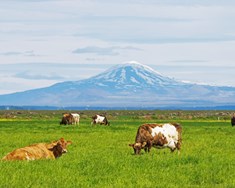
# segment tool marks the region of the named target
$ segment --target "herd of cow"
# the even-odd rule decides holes
[[[22,148],[16,149],[8,154],[1,159],[3,160],[27,160],[48,159],[55,159],[59,157],[63,154],[67,152],[67,146],[72,143],[71,141],[67,141],[63,138],[59,139],[50,143],[41,143],[35,144],[28,146]],[[64,113],[61,120],[60,125],[70,125],[74,124],[75,125],[79,125],[80,119],[80,115],[77,113]],[[106,125],[110,125],[110,123],[105,116],[100,115],[96,114],[98,115],[92,116],[92,120],[91,125],[97,124]]]
[[[182,142],[182,126],[177,123],[169,123],[161,124],[151,123],[149,124],[144,124],[139,127],[136,134],[135,143],[129,144],[134,150],[134,152],[137,156],[143,148],[145,152],[149,152],[152,147],[159,148],[169,148],[172,152],[176,150],[180,151]],[[67,152],[67,145],[71,144],[71,141],[67,141],[63,138],[59,139],[50,143],[40,143],[17,149],[6,155],[2,160],[27,160],[48,159],[55,159],[63,155],[62,154]],[[67,113],[63,115],[60,124],[79,124],[80,115],[76,113]],[[110,125],[110,124],[105,116],[97,115],[92,117],[92,124],[96,124],[98,123],[106,125]],[[230,121],[233,127],[235,124],[235,113]]]
[[[64,113],[62,117],[62,119],[60,123],[60,125],[73,125],[71,124],[79,125],[80,119],[80,115],[77,113]],[[97,115],[92,116],[92,120],[91,124],[97,124],[110,125],[110,122],[108,121],[106,116],[102,115],[95,114]]]

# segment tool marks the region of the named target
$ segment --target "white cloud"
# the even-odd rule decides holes
[[[120,47],[116,46],[110,47],[103,47],[91,46],[87,46],[89,47],[79,48],[73,51],[73,53],[82,54],[87,54],[92,53],[90,54],[104,55],[113,56],[120,55],[121,51],[133,51],[131,50],[137,51],[141,51],[141,49],[129,46],[125,47]]]

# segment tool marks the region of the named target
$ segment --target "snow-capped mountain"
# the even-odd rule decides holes
[[[194,106],[213,106],[235,104],[235,87],[218,87],[205,85],[193,84],[177,81],[175,79],[164,76],[151,68],[137,62],[132,61],[126,63],[117,65],[98,75],[84,80],[58,83],[49,87],[22,92],[5,95],[0,95],[0,105],[11,105],[44,106],[56,106],[61,107],[68,106],[115,107],[149,107],[176,106]]]
[[[167,77],[162,76],[162,75],[151,68],[134,61],[133,61],[122,64],[115,66],[108,70],[92,78],[95,82],[101,82],[105,83],[109,85],[111,83],[115,83],[115,86],[122,89],[128,87],[138,88],[153,87],[157,85],[168,86],[168,85],[181,84],[181,83]]]

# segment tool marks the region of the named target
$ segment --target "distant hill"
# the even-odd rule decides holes
[[[100,107],[107,108],[157,108],[155,109],[162,108],[172,107],[179,108],[192,108],[205,107],[212,108],[218,106],[235,106],[235,87],[227,87],[229,86],[220,87],[207,85],[193,84],[181,82],[171,78],[162,75],[151,68],[142,64],[135,62],[131,62],[123,64],[117,65],[98,75],[88,79],[58,83],[48,87],[9,94],[0,95],[0,106],[54,106],[59,108],[70,107],[96,108]]]

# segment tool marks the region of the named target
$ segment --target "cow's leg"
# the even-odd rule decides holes
[[[149,153],[152,146],[152,142],[151,141],[147,141],[147,145],[148,151]]]
[[[176,148],[170,148],[171,152],[173,153],[174,152]]]
[[[150,152],[148,150],[148,147],[144,147],[144,151],[146,152]]]
[[[180,148],[179,148],[175,147],[177,148],[170,148],[172,154],[176,149],[177,149],[177,153],[179,156],[180,152]]]
[[[179,156],[180,154],[180,150],[178,148],[177,152]]]
[[[151,148],[151,147],[148,146],[144,148],[145,152],[149,153]]]

